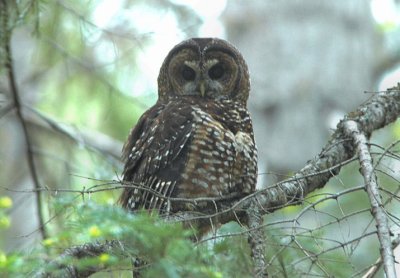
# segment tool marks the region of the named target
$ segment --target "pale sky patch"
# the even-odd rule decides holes
[[[371,3],[371,11],[373,16],[375,20],[378,24],[385,24],[389,23],[393,24],[398,25],[400,24],[400,13],[399,6],[393,1],[395,0],[372,0]]]

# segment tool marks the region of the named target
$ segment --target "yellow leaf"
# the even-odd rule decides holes
[[[55,240],[51,238],[46,238],[48,239],[43,240],[43,245],[46,247],[48,247],[54,244],[55,242]]]
[[[0,268],[4,268],[6,266],[7,262],[7,258],[6,254],[0,251]]]
[[[110,257],[110,255],[106,253],[104,253],[100,255],[99,258],[100,262],[105,263],[109,261]]]
[[[0,228],[8,228],[10,225],[10,219],[6,216],[0,216]]]
[[[98,237],[102,235],[100,234],[102,234],[100,229],[95,225],[93,227],[92,225],[89,229],[89,235],[92,237]]]
[[[2,197],[0,199],[0,208],[8,208],[12,206],[12,199],[10,197],[6,196]]]

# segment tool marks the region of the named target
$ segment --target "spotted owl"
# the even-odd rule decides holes
[[[204,197],[216,198],[220,200],[228,199],[234,201],[254,192],[257,178],[257,154],[251,119],[247,107],[250,88],[250,79],[247,65],[240,52],[227,41],[215,38],[193,38],[184,41],[174,47],[164,60],[158,78],[158,102],[143,114],[131,132],[123,150],[125,165],[123,176],[125,187],[119,201],[122,206],[132,211],[143,209],[164,214],[191,210],[192,206],[179,199],[194,199]],[[195,208],[204,212],[214,209],[217,202],[206,202]]]

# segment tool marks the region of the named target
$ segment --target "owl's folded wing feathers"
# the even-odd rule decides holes
[[[157,104],[144,113],[136,125],[132,130],[123,151],[123,158],[126,162],[123,174],[123,181],[134,182],[131,187],[126,187],[120,199],[122,206],[132,210],[136,210],[141,208],[148,209],[160,208],[165,201],[153,195],[161,195],[169,197],[178,178],[185,161],[185,156],[182,151],[185,147],[190,139],[193,132],[191,109],[187,106],[183,106],[178,102],[173,102],[165,105]],[[133,186],[143,187],[143,191],[138,189]]]

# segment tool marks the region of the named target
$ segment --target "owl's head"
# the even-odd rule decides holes
[[[165,59],[159,73],[158,82],[159,99],[165,100],[173,96],[195,96],[203,98],[218,100],[230,99],[244,103],[246,103],[249,95],[250,87],[250,79],[247,65],[240,52],[231,44],[225,40],[214,38],[194,38],[184,41],[174,47],[169,53]]]

